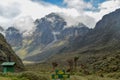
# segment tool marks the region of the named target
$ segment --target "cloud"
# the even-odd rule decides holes
[[[97,21],[99,21],[104,15],[114,11],[119,8],[120,8],[120,0],[108,0],[100,4],[98,8],[101,10],[98,12],[86,11],[85,14],[92,17]]]
[[[19,15],[21,11],[19,10],[19,6],[15,4],[11,4],[7,6],[1,5],[0,6],[0,14],[2,17],[9,18],[13,18]]]
[[[74,8],[78,10],[78,11],[82,11],[86,9],[89,9],[93,8],[92,4],[90,2],[86,2],[82,0],[64,0],[64,4],[66,4],[68,8]]]
[[[82,23],[91,28],[93,28],[94,27],[96,23],[95,19],[89,16],[85,15],[81,14],[83,15],[76,16],[72,17],[74,16],[70,16],[63,14],[59,14],[60,16],[64,18],[67,23],[67,26],[65,27],[69,27],[79,24],[77,23]]]
[[[39,3],[28,0],[23,0],[25,1],[21,0],[14,0],[8,1],[10,0],[5,0],[1,2],[2,6],[4,4],[5,6],[9,6],[13,7],[15,6],[10,6],[14,3],[17,4],[19,7],[18,11],[19,9],[21,12],[20,14],[16,16],[11,19],[8,18],[8,17],[1,15],[0,16],[0,17],[4,19],[4,21],[0,21],[0,23],[2,26],[6,26],[7,25],[8,27],[14,24],[14,20],[15,21],[21,18],[21,17],[24,18],[24,16],[31,16],[31,19],[32,17],[34,21],[35,19],[43,17],[48,14],[52,12],[61,13],[63,13],[69,16],[74,16],[72,17],[76,16],[80,15],[79,14],[77,10],[72,8],[64,8],[58,7],[58,6],[43,2],[42,1],[40,2]],[[18,10],[14,9],[14,11],[12,8],[10,12],[8,9],[8,12],[15,13],[13,12]],[[29,28],[31,26],[26,26],[29,30]],[[23,28],[27,29],[25,27]],[[75,13],[70,13],[73,12]]]
[[[22,32],[27,32],[25,31],[30,32],[32,30],[34,30],[35,24],[34,25],[34,20],[29,16],[24,16],[26,17],[21,17],[14,21],[14,26]],[[28,26],[29,26],[29,27],[28,28]]]
[[[62,7],[52,4],[45,2],[42,1],[44,0],[39,0],[39,2],[30,0],[3,0],[1,1],[0,2],[0,25],[6,28],[10,26],[14,25],[18,26],[16,27],[22,30],[22,31],[28,29],[28,31],[33,29],[34,24],[33,23],[33,21],[38,18],[39,19],[52,12],[56,12],[57,13],[62,14],[62,18],[63,16],[68,23],[68,27],[69,26],[79,23],[77,22],[81,22],[85,24],[89,27],[94,27],[96,22],[101,19],[103,15],[108,14],[110,12],[111,12],[120,7],[119,5],[120,1],[118,0],[106,0],[106,1],[99,4],[98,7],[99,11],[97,11],[91,10],[95,8],[92,2],[86,2],[83,0],[64,0],[63,3],[66,6]],[[28,26],[30,23],[31,26]],[[90,0],[92,1],[94,0]],[[25,27],[22,27],[23,26]]]

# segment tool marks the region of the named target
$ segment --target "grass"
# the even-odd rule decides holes
[[[0,80],[12,80],[10,78],[0,77]]]
[[[101,73],[99,73],[87,75],[81,72],[77,72],[79,73],[75,73],[74,75],[71,75],[71,79],[69,80],[120,80],[120,72],[106,73],[102,73],[103,76],[101,76]],[[45,64],[37,64],[35,65],[31,65],[27,66],[28,71],[32,71],[37,72],[37,73],[42,75],[45,76],[50,77],[52,73],[53,74],[55,72],[52,72],[52,66],[49,65],[49,66]]]
[[[45,64],[41,64],[27,65],[26,67],[26,71],[24,72],[16,73],[12,73],[4,74],[0,73],[0,80],[52,80],[50,79],[51,75],[51,74],[55,73],[52,71],[52,66],[49,65],[48,67],[48,65],[44,63]],[[78,73],[73,73],[75,74],[71,75],[70,80],[120,80],[120,72],[106,73],[102,73],[103,76],[102,76],[98,74],[91,74],[87,75],[81,72],[76,72]]]
[[[44,76],[41,75],[34,72],[28,71],[24,71],[26,72],[16,73],[9,73],[5,74],[1,73],[0,76],[0,80],[48,80],[48,77]]]
[[[28,71],[26,72],[18,73],[12,74],[14,73],[10,73],[5,75],[0,75],[0,80],[52,80],[50,79],[50,75],[51,74],[47,73],[42,74],[44,73],[38,73],[40,74],[33,72],[29,71],[31,72]],[[70,80],[120,80],[120,77],[119,79],[111,78],[108,76],[113,74],[105,74],[105,75],[106,76],[102,77],[95,75],[71,75],[71,76]],[[116,73],[112,73],[114,74]]]

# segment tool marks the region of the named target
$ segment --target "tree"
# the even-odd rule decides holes
[[[74,63],[72,59],[68,59],[67,61],[69,66],[69,70],[68,68],[69,72],[71,72],[73,71],[73,63]]]
[[[74,58],[74,62],[75,72],[77,68],[77,63],[79,58],[80,57],[76,56]]]
[[[56,62],[52,62],[53,70],[55,70],[55,69],[58,65],[58,63]]]

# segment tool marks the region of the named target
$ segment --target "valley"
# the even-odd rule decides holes
[[[105,15],[97,22],[94,28],[90,28],[90,27],[81,22],[78,23],[74,25],[68,26],[68,24],[65,18],[59,14],[57,13],[50,13],[40,18],[33,20],[34,28],[30,31],[22,31],[14,25],[9,27],[5,29],[1,26],[0,27],[0,63],[7,62],[15,62],[15,66],[14,64],[13,67],[15,70],[13,73],[9,72],[3,73],[3,71],[7,71],[6,66],[1,66],[0,67],[0,80],[52,80],[50,75],[55,74],[56,69],[57,70],[65,70],[66,74],[70,74],[70,80],[120,80],[120,9],[116,9],[116,10]],[[12,68],[10,67],[12,66],[7,66],[8,67]]]

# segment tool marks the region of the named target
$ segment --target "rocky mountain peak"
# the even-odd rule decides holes
[[[13,27],[9,27],[5,32],[5,37],[6,35],[7,42],[13,46],[22,46],[22,35],[19,30]]]
[[[120,13],[120,9],[119,9],[115,10],[115,11],[108,14],[104,15],[102,19],[96,24],[95,29],[96,30],[97,29],[101,30],[102,29],[116,29],[113,27],[116,27],[120,25],[120,15],[119,17]],[[109,23],[108,24],[108,22],[109,22]],[[113,25],[115,26],[112,26]],[[111,27],[110,28],[110,26],[111,26]]]
[[[55,13],[50,13],[52,14],[49,14],[45,16],[47,20],[53,23],[53,22],[60,21],[64,21],[64,20],[60,15]]]
[[[9,43],[14,47],[14,46],[18,47],[18,46],[22,47],[19,49],[23,49],[27,51],[24,52],[26,52],[24,57],[26,57],[29,55],[25,55],[31,53],[31,54],[33,53],[34,55],[34,50],[36,54],[40,52],[43,52],[47,50],[45,49],[48,49],[53,46],[57,46],[55,47],[61,46],[61,47],[57,49],[60,49],[66,45],[68,44],[66,43],[67,44],[63,44],[64,42],[68,42],[72,41],[75,37],[79,36],[83,36],[88,33],[89,29],[87,26],[81,23],[78,24],[74,26],[69,27],[65,26],[67,25],[67,23],[60,15],[55,13],[51,13],[40,19],[36,19],[34,23],[36,24],[35,29],[35,30],[31,36],[30,36],[29,40],[26,38],[21,38],[23,37],[21,33],[20,34],[19,30],[15,29],[16,28],[11,27],[6,30],[6,38]],[[18,50],[17,48],[14,50]],[[17,52],[20,54],[22,53]],[[49,53],[47,56],[50,55]],[[21,44],[23,43],[24,45]],[[59,43],[61,44],[56,44]],[[25,46],[27,47],[24,47]]]

